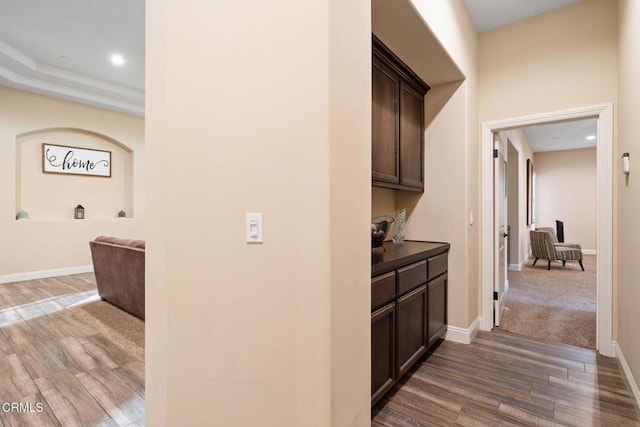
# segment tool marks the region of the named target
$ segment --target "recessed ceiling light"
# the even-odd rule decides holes
[[[124,65],[125,61],[124,57],[122,55],[118,54],[113,54],[110,59],[113,64],[117,66],[121,66]]]
[[[590,140],[595,140],[596,137],[594,135],[590,135],[586,137],[586,140],[592,141]]]

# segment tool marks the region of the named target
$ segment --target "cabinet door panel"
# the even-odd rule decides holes
[[[407,372],[416,360],[422,356],[426,351],[426,345],[427,333],[426,329],[427,313],[427,300],[426,285],[424,285],[403,297],[399,298],[396,303],[397,339],[397,377],[399,378]]]
[[[371,319],[371,398],[372,406],[392,387],[395,382],[395,325],[395,303],[391,303],[372,314]]]
[[[423,189],[424,176],[423,165],[424,161],[423,156],[423,111],[424,97],[410,86],[402,81],[400,96],[400,184]]]
[[[428,289],[428,347],[434,344],[446,332],[447,326],[447,273],[427,283]]]
[[[399,125],[398,102],[400,83],[400,76],[374,55],[372,69],[372,179],[397,184],[399,180]]]

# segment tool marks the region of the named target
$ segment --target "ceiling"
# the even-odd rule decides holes
[[[533,152],[540,152],[566,150],[588,148],[596,146],[597,128],[597,119],[580,120],[533,126],[522,128],[525,134]],[[595,137],[589,139],[586,137]]]
[[[478,33],[482,33],[487,31],[514,23],[556,9],[561,8],[580,1],[581,0],[463,0],[465,6]]]
[[[6,86],[139,116],[144,116],[145,0],[0,0],[0,85]],[[372,0],[372,24],[375,32],[384,35],[384,41],[401,56],[431,85],[463,78],[455,64],[424,25],[412,16],[410,1]],[[483,32],[574,3],[579,0],[463,0],[478,32]],[[571,122],[525,129],[534,151],[544,151],[558,147],[579,146],[588,131],[586,123]],[[110,55],[120,53],[127,60],[123,66],[117,67],[110,62]],[[433,61],[434,51],[439,56]],[[424,58],[430,58],[430,63],[425,63]],[[395,31],[400,25],[404,31]]]
[[[145,46],[144,31],[145,17],[144,0],[0,0],[0,85],[7,86],[136,115],[144,115],[144,56]],[[116,53],[122,55],[127,63],[118,68],[110,62],[110,56]]]

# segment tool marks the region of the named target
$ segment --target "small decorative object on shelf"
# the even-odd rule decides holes
[[[372,244],[372,248],[376,248],[383,247],[383,243],[387,235],[390,230],[391,226],[394,221],[394,218],[390,216],[380,216],[372,219],[371,222]]]
[[[23,220],[28,219],[28,214],[25,210],[21,210],[17,213],[16,218],[18,220]]]
[[[404,243],[405,237],[406,209],[402,209],[396,212],[396,217],[394,227],[394,232],[392,238],[393,243],[398,244]]]
[[[78,204],[74,211],[75,215],[74,214],[75,219],[84,219],[85,217],[85,209],[83,206],[79,205]]]
[[[126,212],[123,210],[122,210],[118,212],[118,218],[126,218]]]

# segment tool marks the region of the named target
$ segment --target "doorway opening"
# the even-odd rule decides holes
[[[597,267],[596,280],[597,284],[596,299],[596,349],[605,356],[613,356],[612,335],[612,282],[611,278],[612,270],[612,163],[613,139],[612,103],[598,105],[483,123],[482,128],[482,276],[481,290],[482,300],[480,330],[491,330],[494,326],[494,300],[496,262],[494,252],[494,172],[493,163],[494,133],[535,125],[574,120],[595,119],[597,123],[597,181],[596,185],[597,201],[597,231],[596,235]]]
[[[507,142],[508,174],[505,178],[509,190],[507,211],[509,231],[506,238],[508,251],[506,264],[508,291],[502,293],[504,309],[496,318],[495,325],[506,331],[592,349],[596,349],[596,165],[597,119],[582,119],[533,126],[500,132],[500,136]],[[541,245],[543,236],[555,245]],[[529,243],[533,233],[536,245]]]

